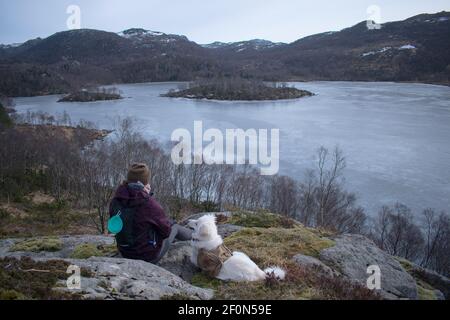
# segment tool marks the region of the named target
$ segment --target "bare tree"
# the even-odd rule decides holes
[[[423,245],[423,237],[420,229],[414,222],[410,208],[397,202],[393,207],[383,207],[378,214],[375,224],[373,237],[378,245],[389,253],[395,256],[398,256],[415,261],[420,255]]]
[[[304,224],[308,226],[313,226],[315,223],[315,196],[316,180],[314,170],[307,170],[304,181],[306,182],[300,183],[299,190],[299,212],[296,217],[298,219]]]
[[[393,213],[392,209],[388,206],[383,206],[378,213],[374,227],[375,230],[372,232],[371,237],[380,248],[384,250],[387,239],[387,235],[389,230],[389,222],[390,222],[389,218]]]
[[[286,216],[295,218],[298,208],[298,185],[293,179],[286,176],[274,176],[272,180],[270,191],[271,198],[270,205],[270,210],[281,214]]]
[[[356,195],[346,192],[343,187],[343,171],[345,168],[345,159],[340,149],[336,147],[331,155],[327,148],[321,147],[318,151],[317,155],[318,157],[316,170],[311,170],[307,171],[305,182],[300,185],[298,198],[299,200],[298,206],[300,211],[297,215],[302,222],[309,226],[320,227],[342,233],[345,232],[361,232],[365,229],[366,217],[363,208],[356,206]]]
[[[444,212],[438,213],[434,210],[429,208],[422,212],[422,217],[425,243],[423,256],[420,264],[425,267],[434,269],[444,274],[448,275],[450,270],[448,257],[450,252],[449,250],[450,234],[450,216]]]

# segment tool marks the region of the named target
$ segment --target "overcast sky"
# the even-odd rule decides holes
[[[291,42],[305,36],[321,32],[339,30],[367,19],[367,8],[376,4],[380,9],[381,22],[400,20],[421,13],[435,13],[443,10],[450,11],[450,0],[348,0],[335,1],[313,0],[143,0],[38,0],[0,0],[0,43],[15,43],[38,37],[45,37],[59,31],[67,30],[67,20],[69,16],[66,12],[68,5],[78,5],[81,10],[81,27],[118,32],[133,27],[138,27],[167,33],[182,34],[199,43],[209,43],[215,41],[227,42],[260,38],[274,41]]]

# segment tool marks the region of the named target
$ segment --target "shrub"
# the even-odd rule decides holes
[[[10,217],[10,215],[8,211],[2,208],[0,208],[0,220],[4,220]]]
[[[0,129],[4,128],[8,128],[12,126],[13,124],[13,122],[9,116],[6,110],[0,102]]]

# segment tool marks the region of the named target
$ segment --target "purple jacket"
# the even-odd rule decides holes
[[[121,206],[130,207],[136,207],[134,219],[133,231],[136,241],[135,245],[131,248],[119,248],[120,252],[125,258],[142,260],[150,262],[157,257],[161,249],[162,241],[170,235],[171,229],[171,224],[159,203],[150,195],[142,189],[131,188],[128,184],[124,183],[117,190],[114,199],[118,200]],[[149,234],[152,229],[157,232],[156,242],[155,246],[148,242],[153,241]],[[115,214],[112,209],[112,205],[110,205],[110,216]]]

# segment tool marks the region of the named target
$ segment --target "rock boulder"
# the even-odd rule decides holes
[[[343,276],[353,281],[357,281],[365,285],[370,274],[367,273],[367,268],[372,265],[378,265],[381,272],[381,287],[380,292],[381,296],[387,299],[418,299],[418,293],[416,283],[414,279],[400,264],[395,258],[378,248],[374,242],[363,236],[346,234],[334,238],[336,245],[321,251],[319,259],[330,267],[337,271]]]

